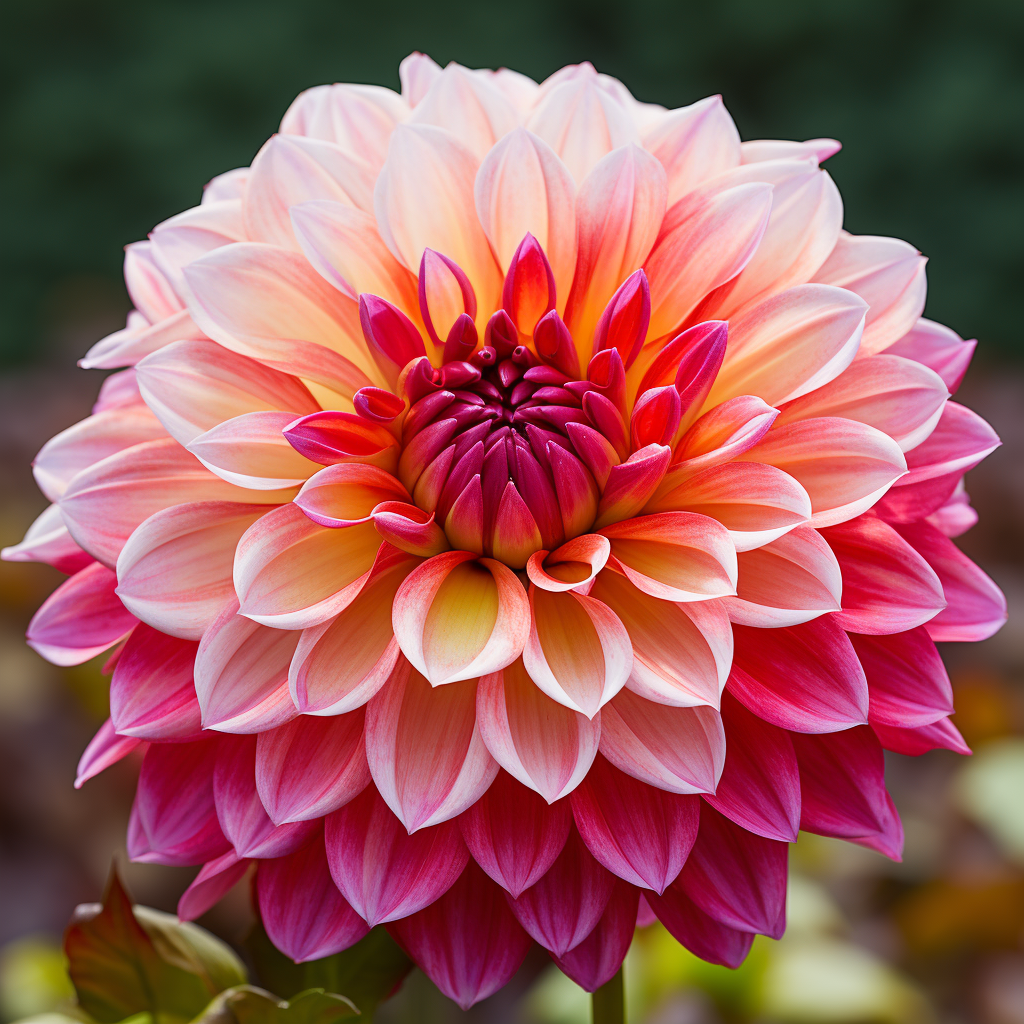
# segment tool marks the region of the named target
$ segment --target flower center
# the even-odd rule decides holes
[[[533,348],[520,343],[514,326],[502,310],[488,324],[484,345],[435,369],[426,358],[418,360],[404,376],[403,386],[410,406],[404,425],[401,474],[411,486],[414,501],[442,527],[453,547],[494,557],[513,568],[522,568],[536,550],[555,548],[593,526],[600,492],[595,475],[609,459],[605,442],[583,408],[596,403],[586,393],[596,391],[593,382],[575,380],[552,362],[572,340],[556,314],[535,332]],[[558,331],[565,337],[547,337]]]

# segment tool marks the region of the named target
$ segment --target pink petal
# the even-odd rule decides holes
[[[836,556],[843,574],[842,611],[836,613],[835,620],[842,628],[857,633],[880,634],[896,633],[911,629],[935,617],[946,605],[942,587],[938,577],[925,560],[891,527],[874,516],[862,516],[822,532]]]
[[[738,556],[739,574],[736,597],[723,599],[723,604],[733,622],[750,626],[773,627],[799,624],[840,608],[844,582],[840,565],[830,546],[817,530],[801,526],[755,550],[740,552]]]
[[[209,911],[245,874],[249,867],[250,861],[240,857],[232,850],[219,857],[206,863],[179,899],[177,913],[180,921],[192,921]]]
[[[362,387],[382,381],[361,340],[357,304],[322,279],[301,254],[276,246],[253,243],[238,243],[223,247],[187,266],[184,272],[190,291],[190,312],[204,332],[228,349],[259,361],[272,368],[309,379],[350,398]]]
[[[139,624],[128,637],[113,672],[110,688],[111,720],[119,734],[150,740],[197,740],[201,728],[200,711],[195,692],[194,671],[197,643],[168,636],[144,624]]]
[[[968,755],[972,752],[957,729],[947,717],[928,725],[911,728],[897,728],[880,724],[873,725],[873,729],[885,749],[910,756],[918,756],[934,749],[948,749],[963,755]]]
[[[928,517],[927,521],[948,537],[955,538],[970,530],[978,521],[978,512],[972,508],[962,478],[950,497]]]
[[[550,804],[573,790],[587,773],[597,752],[600,734],[600,717],[591,718],[549,698],[528,675],[521,659],[501,671],[482,677],[477,685],[477,721],[481,736],[492,756],[511,775],[524,785],[537,792]]]
[[[877,353],[887,348],[911,329],[924,309],[926,292],[925,269],[926,259],[913,246],[897,239],[872,236],[857,236],[841,232],[832,253],[815,275],[814,280],[844,288],[861,296],[869,305],[862,346],[863,354]]]
[[[312,201],[295,205],[290,211],[292,226],[299,245],[307,259],[323,278],[344,294],[356,301],[361,293],[373,293],[396,305],[411,318],[418,318],[417,282],[414,274],[397,260],[381,239],[373,216],[352,206],[332,201]]]
[[[129,536],[148,517],[170,506],[186,502],[219,501],[272,505],[291,500],[294,489],[255,491],[241,488],[219,479],[174,440],[168,438],[139,444],[108,457],[79,473],[72,481],[60,501],[61,511],[72,536],[77,543],[100,561],[112,567]]]
[[[863,670],[847,635],[828,615],[800,625],[768,630],[734,625],[735,649],[733,670],[729,680],[729,691],[754,714],[772,724],[800,732],[836,732],[867,721],[868,689]]]
[[[475,203],[480,222],[504,273],[508,271],[514,254],[528,233],[534,237],[549,261],[555,284],[556,309],[564,311],[575,269],[577,250],[575,200],[576,186],[569,171],[545,141],[522,128],[516,128],[495,145],[481,163],[474,186]]]
[[[197,654],[195,669],[195,688],[202,711],[204,728],[227,732],[259,732],[287,722],[297,714],[288,691],[287,678],[288,666],[299,638],[299,633],[261,625],[238,613],[237,603],[233,602],[226,606],[204,635]]]
[[[727,738],[727,753],[724,770],[716,792],[703,798],[715,809],[746,830],[768,838],[785,842],[795,842],[800,825],[800,778],[793,744],[787,732],[764,721],[745,709],[730,693],[723,698],[722,715]]]
[[[711,406],[732,397],[747,394],[757,395],[773,406],[795,399],[828,383],[849,366],[858,350],[867,306],[863,300],[849,292],[826,285],[808,284],[792,288],[764,301],[744,316],[730,322],[729,343],[725,361],[708,399]]]
[[[118,557],[118,596],[130,612],[162,632],[189,640],[199,640],[224,606],[234,598],[232,575],[235,548],[243,533],[267,511],[267,506],[222,502],[191,502],[172,506],[154,514],[133,532]]]
[[[845,838],[881,852],[895,860],[900,860],[903,843],[903,829],[894,805],[885,787],[883,750],[874,732],[865,726],[826,736],[792,735],[800,768],[802,801],[801,830]]]
[[[925,628],[918,628],[885,636],[870,636],[851,634],[850,638],[865,671],[870,693],[869,721],[871,725],[904,729],[922,727],[935,723],[953,713],[953,694],[948,674],[933,641],[929,637]]]
[[[150,234],[151,250],[154,261],[180,296],[187,295],[182,268],[192,261],[221,246],[245,240],[246,236],[242,213],[242,202],[240,197],[224,200],[208,201],[174,216],[157,225]]]
[[[116,579],[113,571],[94,561],[59,586],[43,603],[31,619],[26,634],[28,644],[51,663],[66,666],[84,663],[112,646],[129,633],[138,620],[122,604],[115,593]]]
[[[107,719],[87,746],[78,763],[74,785],[77,790],[88,780],[124,758],[144,742],[134,737],[122,737],[117,734],[111,720]]]
[[[648,701],[624,689],[602,712],[601,753],[618,769],[654,787],[674,793],[688,794],[714,791],[721,775],[725,757],[725,737],[719,713],[711,707],[670,707]]]
[[[243,197],[244,222],[248,238],[255,242],[264,242],[288,248],[298,248],[289,215],[290,206],[312,200],[329,200],[344,203],[366,211],[372,209],[374,169],[363,160],[347,153],[339,146],[322,140],[281,134],[272,136],[254,158]]]
[[[515,108],[496,86],[476,72],[451,62],[434,78],[416,106],[409,123],[433,125],[446,129],[455,135],[481,159],[496,142],[517,126],[518,118]]]
[[[701,808],[699,834],[676,885],[705,913],[728,927],[780,938],[785,928],[788,844],[760,836],[745,830],[704,803]]]
[[[353,602],[333,619],[321,625],[304,630],[289,670],[289,686],[297,708],[304,714],[342,714],[362,706],[384,685],[394,668],[400,653],[392,626],[392,606],[397,589],[420,561],[414,557],[398,553],[388,563],[378,568]]]
[[[949,328],[921,317],[912,329],[893,345],[887,348],[886,353],[912,359],[929,367],[941,377],[950,393],[956,392],[970,363],[977,341],[965,341]]]
[[[927,623],[926,629],[933,641],[972,641],[986,639],[1000,629],[1007,619],[1006,598],[996,584],[946,537],[927,522],[897,527],[898,532],[922,555],[939,577],[947,603],[947,607]]]
[[[582,183],[595,165],[609,152],[637,140],[637,134],[627,110],[609,91],[601,88],[591,67],[588,72],[561,81],[541,90],[540,96],[526,123],[526,127],[550,145],[565,163],[577,184]]]
[[[396,124],[409,115],[408,107],[401,97],[390,89],[369,85],[334,84],[305,89],[290,105],[281,122],[280,132],[323,140],[340,146],[347,154],[365,159],[376,169],[382,164],[386,154],[388,139]]]
[[[572,823],[567,801],[558,801],[550,805],[507,773],[500,771],[488,791],[459,818],[463,837],[474,859],[490,877],[515,897],[534,884],[551,866],[565,845]]]
[[[671,603],[646,595],[619,573],[605,572],[597,578],[590,596],[607,604],[625,625],[633,650],[633,665],[626,686],[636,694],[656,703],[684,707],[705,704],[716,708],[732,661],[732,634],[726,611],[720,602]]]
[[[606,868],[633,885],[660,893],[677,877],[696,838],[699,815],[699,802],[696,796],[677,795],[645,784],[615,769],[603,757],[598,759],[582,784],[571,796],[572,808],[577,827],[590,852]]]
[[[659,919],[666,928],[680,943],[697,956],[708,962],[734,968],[739,967],[748,954],[754,938],[754,933],[729,927],[706,914],[687,896],[678,883],[669,888],[663,896],[651,895],[647,897]]]
[[[218,819],[224,832],[240,857],[273,858],[290,854],[305,844],[320,826],[318,821],[301,821],[277,825],[271,820],[259,797],[255,781],[257,737],[253,736],[224,737],[219,741],[213,780],[213,789]]]
[[[501,276],[476,213],[473,190],[479,159],[447,130],[432,125],[402,124],[392,134],[387,158],[375,187],[375,212],[380,235],[398,260],[414,272],[419,268],[424,249],[429,247],[449,257],[465,271],[475,291],[481,310],[494,310],[501,287]]]
[[[382,541],[370,521],[340,529],[325,528],[308,518],[297,504],[290,503],[273,510],[249,528],[238,543],[234,566],[234,587],[241,605],[241,613],[261,623],[285,629],[302,629],[325,622],[348,606],[365,585]]]
[[[219,857],[229,850],[231,844],[221,831],[214,803],[213,778],[219,743],[216,739],[187,743],[158,743],[149,746],[143,759],[133,811],[135,827],[130,827],[129,854],[133,860],[172,865],[198,864]]]
[[[402,658],[388,683],[369,703],[366,714],[366,748],[371,775],[381,795],[409,832],[453,818],[473,804],[487,789],[499,769],[486,749],[476,722],[476,681],[465,681],[434,688]],[[437,743],[440,736],[446,737],[443,744]]]
[[[377,466],[353,463],[342,463],[321,469],[305,483],[295,499],[295,503],[310,519],[324,526],[339,528],[366,522],[377,505],[385,501],[409,501],[410,495],[395,477]]]
[[[793,476],[809,493],[813,513],[811,525],[818,527],[835,525],[859,515],[875,504],[906,471],[906,461],[898,445],[889,436],[870,426],[839,417],[824,417],[797,421],[771,430],[760,442],[738,457],[742,461],[760,462],[775,466]]]
[[[124,271],[125,283],[133,305],[152,323],[171,316],[182,309],[182,304],[172,285],[154,260],[153,247],[149,241],[130,243],[125,249]]]
[[[205,338],[205,334],[193,321],[187,310],[182,310],[151,325],[135,311],[129,314],[128,326],[102,339],[93,346],[79,362],[79,366],[85,369],[97,368],[110,369],[133,365],[142,359],[165,346],[181,340]]]
[[[112,410],[92,415],[61,432],[47,442],[33,460],[33,475],[39,488],[50,501],[56,502],[60,500],[74,476],[109,456],[140,443],[164,438],[166,433],[154,415],[144,406],[123,410]]]
[[[255,770],[255,784],[261,801],[272,821],[277,824],[318,818],[348,803],[370,783],[364,743],[364,712],[360,709],[350,714],[319,718],[302,715],[275,729],[261,732],[257,738]]]
[[[732,169],[740,164],[740,140],[738,131],[720,96],[711,96],[690,105],[673,110],[659,120],[643,137],[644,147],[655,155],[665,168],[668,181],[668,202],[673,204],[700,183]]]
[[[652,312],[650,334],[655,338],[668,334],[684,321],[705,296],[740,273],[754,254],[768,224],[772,203],[772,188],[769,184],[752,182],[725,189],[710,187],[700,189],[670,207],[661,226],[661,233],[645,264],[651,287]]]
[[[354,909],[371,926],[407,917],[433,903],[453,886],[466,866],[468,855],[457,825],[450,821],[409,834],[371,785],[359,796],[326,819],[325,828],[328,860],[335,883]]]
[[[837,377],[824,386],[784,405],[777,421],[778,425],[812,417],[840,416],[870,425],[892,437],[905,452],[919,445],[932,431],[942,413],[947,394],[946,387],[941,378],[925,365],[886,353],[865,358],[858,358]]]
[[[622,882],[618,882],[603,914],[595,927],[583,941],[555,961],[561,971],[587,991],[593,992],[611,979],[620,968],[630,946],[636,926],[638,900],[639,894],[635,888]]]
[[[92,557],[80,549],[71,538],[63,519],[58,505],[52,504],[45,509],[31,525],[20,543],[1,549],[0,556],[4,561],[21,562],[41,562],[52,566],[61,572],[72,575],[84,568],[93,561]]]
[[[408,660],[436,686],[497,671],[514,661],[522,651],[530,629],[530,608],[525,590],[510,569],[495,560],[475,557],[470,551],[453,551],[434,556],[411,572],[398,590],[393,607],[393,624],[396,638]]]
[[[519,922],[532,938],[558,957],[579,945],[593,930],[606,908],[616,884],[615,877],[601,866],[589,853],[575,830],[571,830],[565,846],[548,871],[532,886],[515,899],[509,898],[509,905]]]
[[[208,340],[187,340],[173,343],[144,358],[136,368],[139,390],[147,405],[174,439],[185,446],[205,432],[230,419],[251,412],[288,410],[298,414],[315,412],[320,408],[307,388],[296,378]]]
[[[369,932],[366,924],[344,900],[331,879],[322,835],[289,856],[260,862],[255,887],[261,921],[274,945],[297,963],[320,959],[348,948]]]
[[[609,539],[597,534],[585,534],[573,538],[552,552],[539,551],[532,555],[527,565],[527,573],[530,580],[537,587],[554,592],[561,592],[578,589],[585,592],[588,586],[606,564],[611,549]]]
[[[418,913],[391,924],[389,930],[437,987],[464,1009],[494,993],[508,982],[519,968],[530,946],[530,940],[508,909],[501,890],[472,861],[453,887],[437,901]]]
[[[653,156],[636,146],[624,146],[605,155],[582,182],[576,206],[579,247],[576,273],[566,307],[565,321],[580,345],[581,356],[590,357],[589,342],[601,314],[618,286],[644,263],[654,243],[665,210],[667,191],[664,170]]]
[[[639,589],[662,600],[699,601],[735,593],[737,573],[735,549],[725,528],[709,517],[689,512],[663,512],[624,521],[606,527],[600,532],[611,540],[611,567],[622,573]]]

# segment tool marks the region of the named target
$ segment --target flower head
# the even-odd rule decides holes
[[[719,97],[673,111],[642,103],[587,64],[562,70],[540,85],[509,71],[479,72],[413,55],[402,64],[403,92],[336,84],[302,93],[251,165],[211,181],[200,206],[172,218],[127,250],[124,274],[137,311],[82,364],[124,370],[106,379],[93,415],[44,445],[34,469],[51,506],[6,558],[46,561],[71,574],[32,619],[28,642],[57,664],[76,664],[112,647],[111,717],[83,756],[81,780],[146,744],[128,846],[136,860],[204,866],[179,908],[186,918],[204,912],[254,861],[260,913],[273,942],[297,961],[331,954],[384,923],[437,984],[465,1007],[503,985],[536,941],[579,983],[593,990],[617,970],[637,923],[657,918],[699,957],[736,966],[757,933],[782,934],[788,846],[799,828],[849,839],[898,858],[903,832],[884,784],[882,750],[967,749],[949,720],[952,691],[933,641],[983,639],[1006,618],[1001,593],[949,540],[973,524],[961,477],[999,442],[980,417],[951,401],[974,345],[924,319],[924,257],[902,241],[843,233],[839,193],[820,164],[839,147],[830,141],[742,143]]]

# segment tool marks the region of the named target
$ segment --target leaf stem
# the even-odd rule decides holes
[[[592,1024],[625,1024],[625,1008],[623,974],[621,966],[619,971],[605,984],[592,993]]]

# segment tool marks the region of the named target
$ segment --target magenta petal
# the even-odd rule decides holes
[[[94,561],[62,583],[44,602],[32,618],[26,633],[28,645],[53,664],[64,666],[81,664],[107,649],[127,634],[138,621],[123,605],[115,593],[117,579],[114,571]]]
[[[240,857],[263,858],[281,857],[292,852],[306,843],[319,826],[319,822],[305,821],[276,826],[267,813],[257,793],[255,776],[257,736],[241,736],[225,736],[220,740],[214,772],[213,788],[217,814],[223,830]]]
[[[550,805],[538,794],[519,783],[504,771],[500,771],[485,794],[458,819],[464,839],[474,859],[487,874],[515,898],[547,872],[565,845],[573,822],[567,802],[562,800]]]
[[[700,832],[676,885],[704,912],[728,927],[779,938],[785,930],[785,906],[787,879],[788,844],[756,835],[740,827],[705,803],[701,809]],[[658,912],[656,897],[651,896],[652,904]]]
[[[199,643],[168,636],[141,622],[127,639],[114,669],[110,687],[111,719],[119,734],[150,740],[180,740],[198,739],[201,729],[201,715],[194,684],[194,662]]]
[[[792,742],[787,732],[758,718],[727,692],[723,696],[721,712],[727,739],[725,767],[715,794],[703,797],[711,806],[745,829],[767,838],[787,842],[795,842],[800,825],[801,798],[798,765]]]
[[[1007,619],[1006,599],[997,585],[947,538],[929,523],[919,522],[911,525],[896,527],[898,531],[929,563],[940,579],[948,606],[926,624],[926,629],[934,641],[974,641],[986,639],[1000,629]]]
[[[328,862],[336,885],[354,909],[371,927],[408,916],[433,903],[457,881],[469,858],[457,825],[449,821],[410,834],[371,785],[359,796],[326,819],[325,834]]]
[[[546,874],[516,899],[508,898],[514,915],[534,940],[559,957],[580,944],[593,929],[604,912],[615,885],[615,876],[606,870],[590,855],[578,834],[572,830],[562,851]]]
[[[322,835],[317,835],[307,845],[287,856],[260,862],[256,877],[256,892],[261,920],[273,944],[297,963],[323,958],[348,948],[369,932],[366,924],[345,901],[334,884],[329,871]]]
[[[606,868],[633,885],[662,893],[681,871],[697,835],[699,816],[699,797],[675,794],[648,785],[616,769],[603,757],[599,756],[584,781],[570,796],[577,827],[590,852]]]
[[[603,915],[591,933],[578,946],[554,961],[562,971],[586,991],[593,992],[612,978],[619,969],[629,949],[636,928],[639,894],[635,887],[620,881],[616,886]]]
[[[651,895],[647,897],[657,917],[671,934],[686,948],[705,961],[736,969],[746,959],[755,935],[749,931],[732,928],[705,914],[686,894],[677,881],[663,896]]]
[[[597,352],[606,349],[616,349],[621,357],[624,367],[628,369],[637,357],[645,341],[651,317],[651,306],[650,289],[646,275],[642,269],[633,273],[617,290],[607,304],[595,328],[593,350]]]
[[[79,761],[74,785],[77,790],[87,781],[122,759],[143,742],[136,737],[122,737],[117,734],[111,720],[107,719],[87,746]]]
[[[375,295],[365,294],[359,296],[360,321],[365,339],[374,360],[392,387],[397,383],[401,370],[412,360],[426,355],[423,339],[415,325],[398,307]]]
[[[503,892],[475,863],[470,862],[456,884],[441,898],[420,912],[389,925],[389,931],[440,990],[465,1009],[492,994],[507,983],[519,968],[530,946],[530,940],[506,905]]]
[[[365,710],[361,708],[348,714],[323,717],[301,715],[284,725],[257,735],[255,782],[262,803],[272,820],[279,824],[322,817],[351,800],[369,784],[370,776],[365,754],[364,737]]]
[[[902,852],[903,830],[898,815],[885,786],[883,753],[878,738],[869,727],[861,727],[826,736],[792,735],[801,772],[802,807],[801,828],[806,831],[848,839],[876,850],[898,861]]]
[[[897,728],[880,724],[872,724],[873,729],[885,749],[910,756],[918,756],[935,749],[948,749],[963,755],[970,755],[971,751],[957,729],[947,717],[927,725],[914,728]]]
[[[203,915],[210,909],[243,877],[250,863],[249,859],[239,858],[236,852],[232,850],[220,857],[203,865],[199,873],[179,899],[177,911],[179,919],[183,921],[191,921]]]
[[[863,670],[847,634],[827,615],[800,625],[771,629],[761,629],[734,624],[735,652],[728,688],[751,712],[774,725],[801,732],[832,732],[867,722],[868,712],[868,689]]]
[[[231,844],[221,830],[214,801],[213,780],[219,740],[201,740],[189,743],[160,743],[150,745],[143,760],[133,811],[136,822],[133,841],[129,839],[129,853],[133,860],[171,865],[193,865],[215,859],[229,851]]]
[[[946,605],[940,580],[925,560],[890,526],[874,516],[863,515],[840,525],[820,531],[836,556],[842,572],[842,610],[834,615],[835,622],[847,631],[865,634],[887,634],[912,629],[935,617]]]
[[[912,630],[883,636],[851,635],[851,640],[867,676],[870,697],[869,720],[872,726],[882,725],[902,729],[924,726],[945,718],[953,712],[953,694],[948,674],[936,648],[923,626]]]

